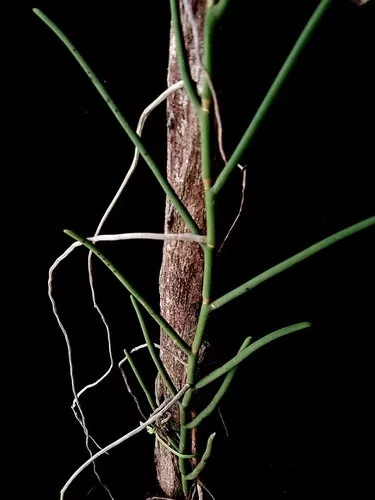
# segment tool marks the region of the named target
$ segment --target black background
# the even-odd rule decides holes
[[[245,335],[258,337],[293,322],[312,320],[313,328],[259,350],[241,369],[221,409],[230,433],[227,440],[217,416],[210,423],[218,432],[214,453],[204,477],[217,498],[283,499],[373,498],[374,488],[371,478],[371,417],[370,412],[373,318],[374,275],[370,267],[374,238],[373,228],[354,236],[276,278],[217,312],[211,322],[209,336],[217,338],[208,369],[235,352]],[[373,2],[360,9],[348,1],[334,1],[242,162],[248,165],[248,183],[244,213],[217,263],[214,292],[217,296],[320,239],[374,214],[374,200],[369,168],[375,163],[370,134],[370,90],[375,85],[369,69],[374,58],[369,36],[375,20]],[[31,183],[33,201],[25,212],[36,209],[43,232],[44,263],[38,270],[42,288],[50,265],[70,242],[61,229],[70,228],[91,235],[132,160],[133,147],[85,75],[63,45],[31,11],[34,6],[41,8],[63,29],[90,64],[134,127],[140,113],[165,87],[169,30],[169,2],[146,2],[92,2],[42,1],[23,10],[29,39],[24,53],[31,70],[28,75],[30,156],[35,168]],[[317,1],[255,2],[235,1],[218,31],[215,79],[222,108],[225,148],[232,151],[300,31],[316,6]],[[47,437],[47,473],[42,476],[41,490],[49,498],[58,498],[59,490],[74,470],[87,458],[83,434],[70,411],[71,396],[66,349],[46,295],[36,304],[48,319],[43,333],[43,354],[38,365],[44,367],[43,396],[48,395],[48,413],[37,407]],[[81,248],[59,267],[55,276],[55,295],[60,313],[71,339],[78,388],[96,379],[109,366],[104,331],[91,307],[86,272],[86,254]],[[116,499],[141,499],[154,492],[152,438],[144,433],[100,460],[97,468]],[[91,433],[104,446],[138,424],[138,415],[116,369],[103,384],[81,399]],[[164,195],[142,161],[106,226],[106,232],[162,231]],[[143,341],[126,293],[106,270],[95,264],[98,298],[111,325],[116,363],[123,351]],[[160,242],[105,244],[105,250],[154,305],[158,303],[158,276],[161,253]],[[218,201],[218,238],[223,238],[239,207],[241,179],[236,171]],[[161,165],[165,160],[165,113],[162,107],[148,120],[143,139]],[[65,498],[84,498],[96,482],[89,468],[74,483]],[[152,383],[153,371],[144,354],[138,356]],[[88,498],[107,498],[103,490],[95,487]],[[150,328],[157,339],[157,331],[151,323]]]

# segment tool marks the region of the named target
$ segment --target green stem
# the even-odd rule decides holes
[[[215,200],[211,188],[211,161],[212,157],[211,138],[211,118],[210,114],[211,104],[211,91],[205,79],[203,90],[203,105],[200,117],[201,144],[202,158],[202,178],[205,190],[205,206],[207,233],[206,244],[204,248],[204,270],[202,292],[202,303],[196,331],[192,347],[192,351],[188,362],[188,383],[193,384],[195,375],[198,352],[201,346],[210,310],[209,305],[211,301],[212,277],[214,254],[216,239],[215,214]],[[207,7],[206,12],[204,35],[204,46],[203,65],[211,78],[212,73],[212,43],[214,22],[214,18],[212,12],[213,7]]]
[[[185,477],[185,479],[190,481],[196,479],[205,467],[210,456],[212,451],[212,446],[213,440],[215,437],[216,433],[214,433],[209,436],[209,438],[207,442],[206,449],[199,463],[193,471]]]
[[[242,156],[248,147],[251,141],[270,108],[280,91],[290,72],[296,63],[299,56],[308,42],[330,4],[332,0],[321,0],[319,5],[308,22],[298,39],[289,55],[257,111],[241,140],[214,184],[213,189],[214,193],[218,194],[225,184],[231,173],[240,161]]]
[[[92,70],[78,51],[62,31],[57,27],[55,23],[51,20],[42,12],[38,9],[33,9],[33,11],[58,37],[66,46],[90,79],[113,113],[122,127],[149,167],[176,210],[181,216],[185,223],[194,234],[200,234],[199,229],[195,222],[168,182],[164,177],[159,168],[148,152],[142,141],[126,120],[104,87]]]
[[[172,397],[176,395],[177,391],[176,391],[170,378],[164,366],[161,362],[157,354],[152,341],[148,332],[144,319],[142,315],[136,299],[131,295],[130,298],[133,306],[136,312],[147,346],[152,359],[159,373],[170,393]]]
[[[128,352],[127,350],[124,350],[125,355],[128,360],[131,367],[140,385],[144,392],[152,410],[153,411],[155,411],[157,407],[156,406],[154,402],[150,392],[147,387],[143,379],[132,358]]]
[[[211,107],[211,92],[206,78],[203,85],[202,102],[202,107],[199,114],[201,141],[202,167],[202,179],[205,191],[205,206],[207,233],[206,244],[204,248],[204,269],[202,293],[202,304],[191,352],[188,359],[187,380],[189,384],[194,385],[198,353],[202,343],[208,317],[211,311],[209,305],[211,301],[212,275],[215,244],[215,202],[214,195],[211,189],[212,182],[211,177],[211,162],[212,158],[211,129],[212,122],[210,113]],[[207,2],[205,16],[203,66],[208,75],[212,79],[213,47],[213,39],[214,29],[217,19],[213,14],[214,10],[213,2]],[[180,453],[186,454],[186,448],[188,432],[186,426],[187,414],[193,392],[188,390],[180,407]],[[186,474],[186,461],[180,457],[179,463],[182,479],[183,492],[187,497],[189,475]]]
[[[271,268],[257,276],[253,278],[231,291],[216,300],[210,304],[210,308],[216,310],[234,299],[242,295],[255,287],[287,269],[320,251],[343,239],[369,227],[375,225],[375,216],[373,216],[336,233],[313,245]]]
[[[182,351],[189,355],[191,353],[191,349],[186,343],[169,324],[166,320],[157,313],[154,310],[151,306],[141,295],[108,258],[104,256],[102,252],[98,250],[97,246],[92,243],[83,237],[82,237],[73,231],[69,230],[64,230],[64,232],[72,238],[78,241],[95,254],[112,272],[123,285],[138,301],[142,305],[168,336],[180,347]]]
[[[189,431],[186,427],[186,418],[187,412],[194,390],[189,388],[186,392],[180,405],[180,440],[179,451],[181,455],[186,455],[187,441]],[[179,467],[181,474],[181,479],[183,491],[185,496],[189,495],[188,494],[189,489],[188,480],[186,479],[187,473],[187,467],[186,460],[180,456],[179,459]]]
[[[170,0],[170,5],[172,24],[173,27],[176,45],[176,50],[178,62],[184,86],[188,94],[190,100],[197,114],[199,115],[201,107],[200,102],[195,83],[192,79],[190,72],[183,36],[183,32],[181,22],[179,10],[178,0]]]
[[[229,361],[219,368],[215,370],[208,375],[204,377],[195,385],[195,389],[200,389],[209,384],[226,373],[231,370],[244,360],[251,354],[267,344],[279,338],[294,332],[305,329],[311,326],[311,323],[307,322],[300,323],[288,326],[271,333],[260,339],[249,346],[239,353]]]
[[[186,428],[191,429],[196,427],[215,410],[221,400],[227,391],[231,383],[238,368],[238,365],[229,371],[226,376],[221,386],[214,397],[208,406],[203,410],[190,422],[186,424]],[[247,337],[240,348],[239,352],[243,351],[250,343],[252,337]]]
[[[203,341],[205,331],[209,315],[212,310],[210,307],[212,283],[212,276],[215,242],[214,204],[211,200],[211,191],[206,191],[206,212],[207,234],[207,243],[204,249],[204,262],[203,289],[203,300],[196,330],[191,350],[188,361],[188,373],[187,380],[189,384],[193,385],[194,383],[198,353]]]

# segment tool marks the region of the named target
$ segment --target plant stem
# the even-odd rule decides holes
[[[125,348],[124,352],[135,375],[141,387],[144,392],[152,410],[155,411],[157,407],[156,406],[154,402],[150,392],[147,387],[141,375],[134,362],[134,361],[126,349]]]
[[[202,293],[202,304],[190,355],[188,359],[187,380],[189,384],[194,385],[198,353],[201,346],[210,310],[209,305],[211,301],[212,274],[215,244],[215,202],[213,193],[211,189],[211,161],[212,157],[211,144],[211,118],[210,114],[211,104],[211,91],[205,78],[202,96],[202,107],[199,115],[201,139],[202,169],[202,179],[205,191],[205,204],[207,235],[206,244],[204,248],[204,269]],[[213,46],[212,42],[214,27],[216,19],[212,14],[213,5],[207,3],[205,16],[203,65],[208,75],[212,77]],[[185,425],[187,420],[187,413],[193,393],[193,391],[187,391],[180,406],[180,453],[186,454],[186,449],[188,430]],[[186,461],[180,457],[179,463],[182,479],[183,494],[188,495],[188,477],[186,473]]]
[[[200,115],[201,146],[202,156],[202,178],[205,191],[205,205],[207,233],[206,242],[204,249],[204,269],[202,293],[202,304],[199,318],[188,366],[188,383],[193,384],[195,374],[197,355],[202,342],[207,321],[210,310],[209,305],[211,301],[212,275],[215,244],[216,240],[215,215],[215,200],[211,188],[211,161],[212,157],[211,142],[211,118],[210,114],[211,104],[211,92],[206,79],[203,86],[202,111]],[[205,69],[210,76],[212,75],[212,43],[214,19],[212,15],[212,7],[206,8],[206,14],[204,30],[204,47],[203,64]]]
[[[225,184],[231,173],[240,161],[242,156],[246,150],[259,127],[280,91],[288,76],[298,59],[304,48],[314,32],[332,0],[322,0],[302,32],[269,90],[251,122],[241,140],[214,184],[213,189],[214,193],[218,194]]]
[[[240,352],[229,361],[203,378],[195,385],[195,389],[200,389],[223,375],[235,367],[244,360],[251,354],[265,345],[279,338],[294,332],[305,329],[311,326],[311,323],[307,322],[304,322],[292,325],[278,330],[269,334],[255,342]]]
[[[194,234],[199,234],[199,229],[195,222],[168,182],[163,175],[155,162],[147,150],[142,141],[124,117],[102,84],[75,47],[66,36],[48,16],[38,9],[33,9],[33,11],[58,37],[66,46],[90,79],[113,113],[117,119],[121,126],[140,153],[178,213],[180,214],[185,223]]]
[[[195,83],[192,79],[190,72],[186,51],[183,38],[183,33],[179,10],[178,0],[170,0],[170,4],[171,16],[175,39],[176,45],[176,51],[182,79],[190,100],[197,114],[199,115],[201,107],[200,102]]]
[[[227,391],[231,383],[238,368],[238,365],[229,371],[226,376],[221,386],[212,400],[207,407],[203,410],[190,422],[186,424],[186,428],[191,429],[196,427],[215,410],[221,400]],[[247,337],[240,348],[239,352],[243,351],[250,343],[252,337]]]
[[[169,391],[172,397],[176,395],[176,391],[170,378],[164,366],[161,362],[155,350],[153,342],[152,342],[145,323],[144,319],[142,315],[136,299],[131,295],[130,298],[137,315],[143,334],[152,359],[161,377]]]
[[[180,348],[184,352],[189,355],[191,353],[191,349],[187,344],[177,333],[167,321],[157,313],[154,310],[151,306],[134,287],[123,275],[112,262],[99,251],[95,245],[73,231],[69,230],[63,230],[67,235],[83,244],[87,248],[93,252],[112,272],[123,285],[138,301],[147,311],[159,325],[167,335],[169,335],[172,339]]]
[[[330,236],[311,246],[253,278],[231,291],[217,299],[210,304],[210,308],[216,310],[234,299],[240,296],[276,275],[322,250],[343,239],[369,227],[375,225],[375,215],[349,227]]]
[[[180,441],[179,450],[180,454],[185,455],[187,454],[186,447],[187,449],[187,439],[189,431],[186,427],[186,418],[187,412],[191,399],[194,390],[189,388],[186,392],[184,396],[182,401],[179,406],[180,410]],[[188,493],[189,488],[188,484],[188,480],[186,479],[187,471],[186,459],[179,457],[179,467],[181,474],[181,479],[182,487],[185,497]]]
[[[207,322],[211,309],[209,306],[212,300],[211,296],[214,253],[216,242],[215,205],[215,194],[212,188],[212,184],[211,163],[212,159],[211,136],[211,127],[212,123],[210,114],[212,97],[210,88],[206,78],[203,85],[202,103],[202,110],[200,116],[201,144],[202,158],[202,179],[205,190],[205,204],[207,233],[204,251],[203,300],[195,336],[192,347],[192,352],[189,357],[188,372],[188,382],[193,385],[196,369],[197,355],[202,343]],[[213,43],[214,29],[219,18],[223,14],[228,3],[228,0],[223,0],[216,4],[209,2],[206,12],[204,31],[204,44],[203,65],[208,75],[212,78],[213,54]]]

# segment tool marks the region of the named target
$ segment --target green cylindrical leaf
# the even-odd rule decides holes
[[[227,374],[222,384],[210,403],[207,407],[203,410],[190,422],[186,424],[186,428],[191,429],[196,427],[215,410],[221,400],[227,391],[238,368],[238,364],[237,366],[230,370]],[[239,352],[243,351],[250,343],[252,337],[247,337],[240,348]]]
[[[185,479],[190,481],[193,480],[199,476],[199,475],[206,465],[212,451],[212,446],[213,440],[215,437],[216,433],[212,433],[214,434],[211,434],[207,442],[206,449],[199,463],[196,467],[192,472],[185,476]]]
[[[326,238],[302,251],[253,278],[209,304],[211,309],[217,309],[222,306],[245,293],[276,275],[328,247],[339,241],[360,231],[375,225],[375,216],[373,216],[360,222]]]
[[[95,87],[103,98],[123,129],[135,146],[153,173],[162,188],[171,202],[186,224],[194,234],[199,234],[199,229],[195,222],[192,218],[184,205],[180,200],[169,183],[161,173],[161,171],[147,150],[142,141],[130,125],[95,74],[76,48],[68,38],[52,20],[39,9],[33,9],[33,11],[58,37],[68,49],[85,72]]]
[[[152,359],[160,375],[173,398],[177,393],[169,376],[160,359],[156,352],[152,341],[150,337],[145,323],[136,299],[131,295],[130,298],[137,315],[141,328],[143,334],[148,348]]]
[[[102,252],[98,250],[97,246],[73,231],[69,230],[64,230],[64,232],[72,238],[80,242],[101,260],[106,265],[129,292],[136,298],[159,325],[163,329],[166,334],[170,336],[181,349],[187,354],[191,352],[189,347],[186,343],[174,330],[163,317],[156,313],[150,305],[116,267],[108,258],[104,256]]]
[[[248,147],[251,141],[279,93],[289,74],[296,63],[301,53],[317,27],[323,15],[331,3],[331,0],[321,0],[319,5],[308,22],[298,39],[264,99],[238,145],[214,184],[213,190],[216,195],[222,189],[231,173],[240,161],[242,156]]]
[[[305,329],[311,326],[311,323],[307,322],[300,323],[288,326],[271,333],[260,339],[249,346],[239,353],[233,358],[222,366],[201,379],[195,386],[196,389],[200,389],[223,375],[235,367],[244,360],[251,354],[265,345],[279,338],[294,332]]]
[[[124,350],[125,355],[128,360],[131,367],[141,387],[144,392],[152,410],[154,411],[156,410],[156,406],[154,402],[150,392],[147,387],[144,381],[142,376],[136,366],[133,359],[127,351],[128,350]]]

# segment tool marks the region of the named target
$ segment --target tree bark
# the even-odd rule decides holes
[[[171,96],[167,103],[168,135],[167,158],[167,176],[170,183],[193,217],[201,230],[205,231],[204,192],[201,177],[200,133],[197,117],[185,91],[182,89]],[[203,252],[198,243],[169,241],[164,243],[160,280],[160,299],[161,313],[187,343],[192,344],[202,298],[203,264]],[[155,456],[157,478],[164,495],[176,499],[181,495],[181,484],[177,458],[156,441]],[[185,367],[178,359],[186,361],[186,357],[162,331],[159,343],[168,350],[161,351],[161,358],[173,382],[178,389],[184,384]],[[194,80],[198,83],[203,75],[196,57],[192,32],[187,16],[180,1],[181,16],[186,48],[189,59],[191,73]],[[172,233],[189,232],[185,225],[167,200],[165,214],[165,231]],[[174,35],[171,28],[169,54],[168,77],[168,87],[181,79],[177,61]],[[189,0],[199,29],[200,47],[202,48],[205,0]],[[163,383],[157,378],[156,389],[160,402],[169,395]],[[170,420],[178,426],[179,417],[177,407],[171,414]]]

